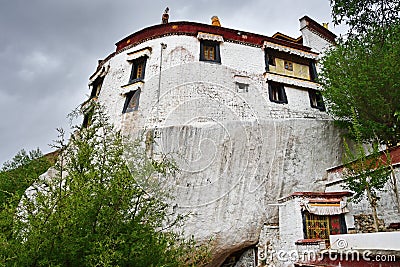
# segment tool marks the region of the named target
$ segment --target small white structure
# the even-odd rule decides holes
[[[328,248],[329,244],[329,237],[332,235],[347,233],[349,221],[351,222],[348,217],[349,213],[347,206],[347,197],[352,194],[349,192],[331,192],[327,193],[321,192],[296,192],[286,197],[279,199],[280,206],[279,207],[279,233],[282,247],[289,249],[294,249],[303,245],[307,246],[311,243],[315,243],[319,246],[319,241],[325,241]]]

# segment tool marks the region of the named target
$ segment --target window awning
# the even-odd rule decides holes
[[[318,54],[312,52],[308,52],[301,50],[278,44],[266,41],[264,41],[264,49],[268,48],[295,55],[305,58],[316,60],[318,59]]]
[[[103,77],[108,73],[110,66],[109,64],[104,66],[103,67],[96,71],[97,72],[93,75],[92,76],[89,80],[89,81],[88,85],[91,86],[97,78],[102,77]]]
[[[291,77],[273,73],[267,72],[265,73],[264,74],[264,78],[268,81],[272,81],[285,84],[287,85],[291,85],[303,88],[309,88],[317,90],[321,90],[321,88],[319,84],[312,81],[305,80],[299,79],[295,77]]]
[[[336,215],[345,213],[349,212],[348,208],[346,206],[346,202],[342,201],[339,203],[304,203],[304,209],[313,214],[318,215]]]
[[[224,40],[222,36],[220,35],[213,34],[209,33],[199,32],[198,33],[197,37],[198,39],[207,40],[219,42],[224,42]]]
[[[147,48],[140,49],[140,50],[127,53],[127,60],[129,61],[137,59],[141,57],[150,57],[152,49],[149,47],[145,47]]]

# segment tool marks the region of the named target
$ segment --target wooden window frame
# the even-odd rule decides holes
[[[344,214],[330,215],[318,215],[312,214],[306,211],[302,212],[303,220],[303,229],[304,239],[323,239],[327,242],[329,242],[329,236],[337,234],[347,234],[347,228],[345,219]],[[332,223],[334,219],[339,220],[339,225],[340,225],[339,229],[332,228]],[[319,233],[315,235],[315,230],[319,229]],[[338,233],[334,231],[339,230]]]
[[[100,93],[104,79],[104,76],[94,79],[96,80],[92,83],[92,88],[91,92],[90,99],[97,97]]]
[[[285,60],[284,63],[284,69],[289,71],[293,71],[293,62],[291,61]]]
[[[139,89],[132,91],[131,91],[124,95],[126,96],[125,99],[124,107],[123,108],[122,113],[126,113],[133,112],[138,110],[140,97],[141,90],[139,87]]]
[[[94,111],[94,107],[92,107],[84,113],[84,118],[82,124],[82,128],[87,128],[91,125],[93,117]]]
[[[220,43],[216,41],[204,40],[200,40],[200,61],[210,62],[217,63],[221,64],[220,49]],[[209,54],[206,55],[207,51],[210,51],[209,48],[212,48],[214,52],[214,57],[212,58],[209,57]]]
[[[310,79],[312,81],[317,81],[318,79],[318,73],[317,73],[315,61],[311,60],[313,61],[310,61],[309,65]]]
[[[264,53],[265,61],[265,70],[266,72],[270,71],[270,66],[276,66],[276,63],[275,56],[271,54],[271,51],[267,49],[266,48]]]
[[[317,109],[321,111],[326,111],[326,109],[323,98],[322,93],[318,90],[313,89],[309,89],[309,95],[310,103],[311,107]]]
[[[143,80],[145,76],[145,71],[147,59],[146,55],[142,57],[138,58],[130,61],[132,65],[131,72],[129,80],[129,84],[134,83],[138,81],[143,81]]]

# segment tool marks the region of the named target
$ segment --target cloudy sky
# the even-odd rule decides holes
[[[105,57],[115,50],[115,43],[126,36],[145,27],[160,23],[162,13],[167,5],[170,9],[170,21],[193,21],[209,24],[213,15],[217,15],[220,19],[222,26],[271,36],[278,31],[294,37],[300,36],[298,19],[306,15],[321,23],[331,21],[329,0],[245,0],[199,0],[195,1],[181,0],[158,1],[120,0],[0,0],[0,165],[22,149],[29,150],[39,147],[44,154],[53,150],[47,145],[57,138],[56,128],[69,129],[69,121],[66,116],[88,97],[88,79],[97,66],[97,60]],[[330,22],[330,29],[337,34],[340,28],[334,28]]]

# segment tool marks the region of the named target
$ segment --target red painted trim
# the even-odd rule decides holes
[[[148,27],[143,29],[128,36],[116,43],[116,53],[127,47],[133,46],[148,40],[170,35],[182,35],[197,36],[198,32],[206,32],[223,36],[225,41],[239,42],[250,45],[261,47],[265,41],[271,42],[277,44],[286,46],[308,52],[311,52],[311,48],[304,46],[300,44],[287,41],[253,33],[245,32],[243,31],[193,22],[181,21],[183,22],[174,22],[166,24],[161,24]]]
[[[344,191],[340,192],[295,192],[290,195],[291,196],[302,196],[314,198],[316,197],[329,198],[338,198],[346,196],[351,196],[352,194],[352,193],[347,191]]]
[[[391,149],[390,148],[390,152],[391,164],[393,165],[399,163],[400,163],[400,146],[398,146]],[[345,166],[341,165],[328,169],[327,172],[329,173],[342,172],[344,167]],[[385,163],[387,160],[387,158],[385,153],[383,152],[381,152],[381,158]]]

